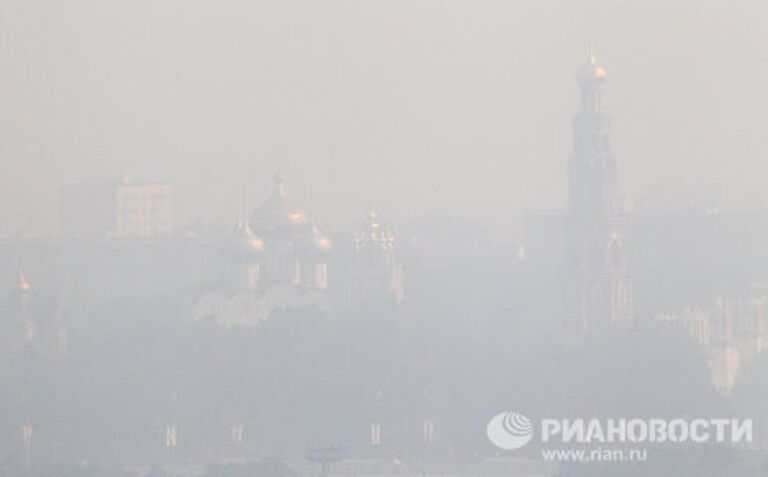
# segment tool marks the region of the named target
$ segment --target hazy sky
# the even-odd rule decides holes
[[[389,216],[404,220],[428,214],[491,208],[518,211],[556,211],[564,207],[571,118],[579,102],[574,74],[590,40],[609,75],[608,104],[614,119],[614,148],[619,160],[622,186],[640,203],[690,188],[696,195],[721,194],[735,206],[768,204],[768,122],[768,3],[762,1],[648,0],[472,1],[390,0],[309,1],[97,0],[4,0],[0,5],[0,149],[2,190],[42,188],[29,203],[41,223],[55,220],[55,198],[62,183],[117,173],[172,182],[179,220],[225,220],[236,213],[238,189],[245,188],[251,207],[268,195],[275,172],[289,174],[291,194],[310,202],[317,220],[338,227],[375,204]]]

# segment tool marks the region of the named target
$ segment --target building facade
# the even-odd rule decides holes
[[[154,238],[171,236],[173,228],[170,185],[164,184],[138,182],[126,177],[121,177],[116,180],[72,184],[64,188],[61,195],[60,210],[60,232],[63,237],[70,238]]]
[[[708,307],[690,308],[674,313],[658,313],[655,318],[661,321],[675,323],[684,327],[689,334],[704,350],[709,364],[712,385],[723,395],[730,395],[745,369],[749,368],[759,354],[768,348],[768,293],[763,289],[746,298],[730,299],[718,299]]]
[[[396,255],[395,237],[391,229],[383,226],[379,223],[376,212],[372,211],[369,215],[368,220],[355,231],[354,257],[350,266],[350,272],[346,289],[347,305],[354,306],[367,302],[383,302],[402,303],[405,297],[404,290],[404,278],[403,267]]]

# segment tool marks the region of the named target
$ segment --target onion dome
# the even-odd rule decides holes
[[[297,254],[304,258],[315,259],[328,257],[332,250],[332,240],[318,229],[314,224],[310,223],[303,232],[296,239],[294,243],[294,248]]]
[[[286,180],[285,176],[279,175],[275,179],[275,189],[271,197],[261,206],[254,211],[251,217],[250,223],[258,233],[266,235],[274,235],[289,234],[299,231],[308,224],[307,212],[293,204],[288,197],[285,188]]]
[[[590,46],[586,63],[579,69],[577,76],[580,82],[597,81],[601,82],[605,80],[607,76],[606,70],[598,65],[591,46]]]
[[[241,217],[236,228],[225,239],[222,244],[222,254],[229,259],[238,262],[251,262],[259,260],[263,254],[265,249],[265,242],[253,232],[245,219]]]

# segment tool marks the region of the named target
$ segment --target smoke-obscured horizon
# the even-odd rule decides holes
[[[268,195],[274,173],[287,173],[294,196],[312,204],[317,219],[338,228],[373,205],[404,221],[430,215],[470,217],[478,213],[558,212],[564,208],[565,166],[570,151],[570,118],[579,103],[574,75],[591,41],[609,76],[609,107],[614,119],[614,142],[624,188],[633,196],[636,208],[689,207],[690,203],[754,209],[766,204],[764,179],[757,172],[766,154],[760,120],[768,102],[763,86],[768,80],[768,39],[759,19],[766,14],[763,2],[678,1],[674,2],[577,1],[455,2],[229,2],[213,7],[207,2],[38,2],[6,2],[1,12],[0,142],[5,170],[0,189],[25,229],[46,235],[55,230],[58,191],[63,184],[119,174],[172,183],[178,222],[231,222],[241,190],[252,207]]]

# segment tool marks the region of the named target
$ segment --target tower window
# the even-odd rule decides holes
[[[618,307],[622,309],[627,308],[629,300],[628,293],[628,288],[624,285],[619,285],[618,290],[617,297],[617,301]]]
[[[592,305],[594,309],[598,309],[602,307],[603,297],[602,289],[599,285],[595,285],[592,290]]]

